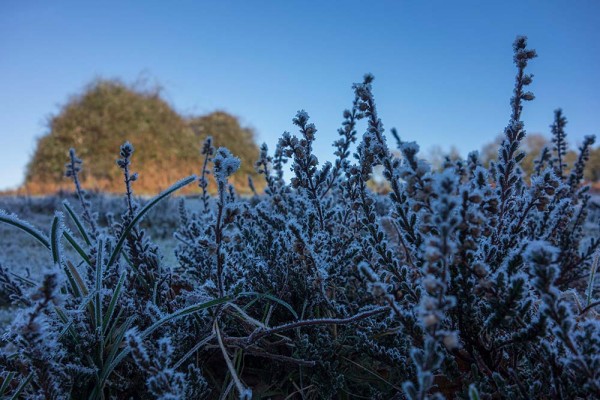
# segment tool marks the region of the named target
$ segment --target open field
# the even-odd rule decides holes
[[[46,249],[30,237],[26,233],[5,224],[0,224],[0,240],[2,251],[0,255],[0,260],[7,266],[16,273],[29,275],[38,278],[41,271],[52,261]],[[63,200],[68,200],[76,210],[79,206],[76,198],[71,195],[58,195],[53,196],[15,197],[0,197],[0,209],[17,215],[46,233],[50,228],[55,211],[64,211],[62,204]],[[179,223],[178,205],[182,198],[168,198],[151,212],[141,225],[160,246],[166,264],[172,264],[176,261],[173,252],[175,245],[173,234]],[[126,204],[122,196],[96,194],[91,197],[93,206],[103,218],[99,219],[102,226],[107,224],[106,215],[111,213],[118,218],[125,210]],[[198,199],[188,197],[184,200],[188,208],[192,209],[199,205]],[[67,245],[65,250],[72,253],[73,249]],[[17,265],[13,265],[14,260],[19,260]],[[144,205],[144,200],[140,198],[140,203]]]

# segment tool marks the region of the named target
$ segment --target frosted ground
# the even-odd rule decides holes
[[[62,204],[64,200],[68,200],[72,207],[79,211],[79,201],[71,194],[58,195],[54,196],[18,197],[0,197],[0,209],[13,213],[44,231],[48,231],[55,211],[64,211]],[[151,235],[152,239],[160,244],[162,249],[172,250],[176,244],[172,235],[179,223],[179,205],[182,200],[181,196],[166,199],[157,205],[140,224]],[[5,224],[0,224],[0,238],[2,238],[3,250],[2,258],[4,262],[25,257],[28,261],[33,275],[45,261],[49,261],[47,251],[32,240],[27,234]],[[112,213],[117,220],[125,209],[125,203],[122,196],[102,195],[91,195],[92,207],[98,211],[101,224],[106,225],[106,216]],[[188,209],[192,210],[200,204],[195,197],[187,197],[183,200]],[[171,254],[170,250],[164,257],[175,262],[175,258]],[[139,199],[142,206],[147,199]]]
[[[51,264],[51,255],[42,245],[34,240],[26,233],[7,224],[0,224],[0,263],[14,274],[34,280],[38,280],[43,270]],[[60,194],[55,196],[44,196],[28,197],[24,196],[6,197],[0,197],[0,209],[15,214],[22,219],[27,221],[44,232],[48,233],[55,211],[64,211],[62,203],[66,199],[78,211],[80,202],[71,194]],[[178,209],[181,198],[169,198],[157,205],[144,220],[141,225],[147,230],[153,241],[158,244],[167,265],[173,265],[176,261],[174,250],[176,243],[173,234],[179,222],[179,214]],[[119,196],[99,195],[92,195],[91,199],[94,209],[98,210],[101,224],[106,225],[106,215],[112,213],[117,219],[125,209],[125,203],[123,197]],[[0,324],[4,325],[11,320],[11,310],[7,308],[4,299],[0,299]],[[197,199],[189,197],[185,199],[186,207],[191,210],[199,204]],[[67,244],[64,249],[68,253],[74,255],[74,250]],[[142,205],[145,199],[140,199]]]

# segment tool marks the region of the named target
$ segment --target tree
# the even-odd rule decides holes
[[[526,136],[522,144],[521,148],[526,154],[522,162],[521,167],[526,177],[530,176],[535,167],[534,161],[538,159],[544,147],[547,147],[549,151],[553,151],[553,146],[557,146],[541,134],[534,133]],[[585,180],[592,182],[596,182],[600,181],[600,147],[596,147],[590,151],[590,157],[585,169]],[[499,148],[502,136],[498,136],[494,141],[483,146],[481,153],[481,159],[485,166],[489,166],[490,161],[497,160]],[[564,172],[569,173],[571,167],[578,157],[578,152],[567,147],[563,137],[561,152],[560,161],[565,168]],[[558,168],[558,155],[554,161],[555,166]],[[557,154],[556,148],[553,154]]]
[[[121,191],[122,179],[113,155],[123,142],[130,141],[136,148],[132,169],[140,173],[140,180],[136,184],[137,193],[155,193],[165,188],[175,180],[196,172],[201,168],[200,148],[204,137],[210,134],[218,145],[227,145],[242,161],[243,168],[234,179],[239,189],[247,190],[246,174],[254,175],[252,166],[258,157],[258,149],[253,139],[254,135],[250,129],[241,127],[237,118],[223,112],[217,112],[206,116],[186,118],[182,117],[165,101],[161,98],[159,89],[127,85],[118,80],[99,80],[90,83],[81,94],[73,97],[48,122],[48,133],[39,139],[36,150],[27,168],[25,188],[29,193],[49,193],[68,186],[68,181],[64,177],[64,166],[68,159],[69,148],[76,148],[78,156],[86,161],[82,172],[83,184],[92,189],[113,192]]]

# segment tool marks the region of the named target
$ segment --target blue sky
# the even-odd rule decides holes
[[[101,2],[63,1],[59,2],[3,0],[0,9],[0,189],[14,187],[22,181],[25,166],[35,147],[36,139],[47,132],[46,119],[95,77],[119,77],[130,83],[141,78],[163,85],[165,98],[182,114],[200,114],[220,109],[239,116],[243,123],[256,129],[258,142],[266,142],[272,150],[281,132],[294,129],[291,120],[298,109],[306,109],[317,127],[316,153],[320,160],[332,159],[332,146],[343,110],[352,104],[351,85],[368,72],[375,74],[374,90],[385,128],[397,127],[403,139],[417,141],[425,153],[436,144],[447,150],[453,144],[465,155],[493,139],[507,125],[514,72],[511,44],[517,34],[525,34],[540,56],[531,63],[535,101],[526,105],[524,116],[527,131],[547,133],[554,108],[562,107],[569,121],[568,132],[571,145],[577,145],[586,134],[600,134],[600,1],[343,1],[105,1]]]

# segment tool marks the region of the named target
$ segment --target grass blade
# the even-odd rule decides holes
[[[589,306],[592,300],[594,286],[596,274],[598,267],[600,263],[600,248],[594,254],[593,261],[591,267],[589,278],[588,288],[587,293],[586,306]]]
[[[127,319],[121,328],[120,332],[117,335],[108,356],[103,365],[102,370],[98,376],[98,381],[95,386],[89,397],[90,400],[98,399],[102,397],[102,394],[106,381],[112,372],[125,357],[121,355],[128,350],[126,346],[117,356],[117,353],[121,346],[125,334],[133,323],[134,317],[132,316]]]
[[[191,306],[175,312],[161,319],[139,334],[142,339],[143,339],[160,327],[166,323],[178,318],[192,314],[216,305],[222,304],[233,299],[230,296],[216,299],[203,303]],[[110,353],[106,363],[99,377],[102,388],[104,383],[110,374],[122,361],[130,352],[130,348],[126,347],[117,355],[113,356],[118,349],[126,331],[133,321],[131,318],[124,324],[124,326],[119,333]],[[101,390],[97,385],[90,397],[90,399],[97,399]]]
[[[74,296],[78,298],[82,297],[82,293],[76,280],[68,266],[64,266],[64,268],[65,274],[69,283],[71,287],[71,290]]]
[[[141,338],[145,338],[152,333],[157,329],[166,323],[181,317],[183,317],[214,306],[218,305],[223,304],[234,299],[230,296],[214,299],[204,303],[193,305],[175,312],[162,318],[140,333]]]
[[[181,359],[174,364],[172,368],[176,370],[188,359],[197,351],[202,347],[212,340],[215,337],[213,333],[207,337],[193,346],[193,348],[188,351]]]
[[[60,264],[61,259],[60,238],[62,235],[63,230],[62,225],[62,213],[56,212],[52,222],[51,231],[50,242],[51,246],[52,256],[54,264]]]
[[[11,400],[15,400],[19,398],[22,392],[32,379],[34,373],[30,373],[25,380],[23,380],[15,392],[10,398]]]
[[[89,290],[87,288],[85,282],[79,273],[79,272],[75,267],[70,261],[67,261],[66,265],[70,273],[73,277],[78,286],[79,290],[83,296],[87,296],[89,294]]]
[[[38,285],[38,283],[32,280],[27,277],[24,277],[20,275],[13,272],[9,272],[9,273],[22,283],[30,287],[34,287]]]
[[[213,331],[217,337],[218,343],[231,376],[239,393],[239,397],[241,400],[248,399],[252,399],[252,391],[248,388],[244,386],[239,377],[234,366],[227,353],[225,346],[224,346],[217,320],[215,320],[213,326]]]
[[[283,306],[290,311],[290,312],[296,319],[300,319],[298,315],[295,311],[290,304],[270,294],[264,294],[253,292],[243,292],[238,295],[239,297],[246,296],[254,296],[260,299],[261,298],[265,298],[275,302]]]
[[[0,221],[13,226],[27,233],[38,241],[50,250],[50,242],[46,235],[29,223],[24,221],[20,219],[14,214],[8,214],[5,210],[0,210]]]
[[[77,252],[81,257],[88,265],[92,266],[91,260],[89,258],[85,252],[81,247],[74,237],[65,229],[63,232],[63,236],[66,238],[69,243]]]
[[[102,323],[102,330],[106,337],[106,331],[110,321],[114,313],[116,307],[116,303],[120,295],[121,291],[125,278],[125,274],[122,274],[113,292],[107,311],[104,316]]]
[[[91,242],[84,227],[76,213],[74,212],[69,203],[66,199],[63,202],[63,206],[73,221],[84,240],[89,247],[91,243]]]
[[[98,243],[98,247],[96,261],[95,298],[94,304],[95,308],[95,313],[96,329],[99,329],[102,325],[102,307],[101,296],[103,273],[103,240],[99,238]]]
[[[14,372],[9,372],[5,378],[3,380],[2,386],[0,386],[0,396],[4,396],[5,393],[11,381],[15,374]]]

